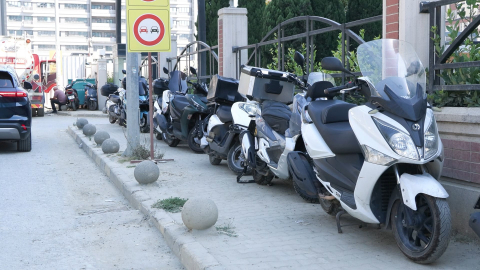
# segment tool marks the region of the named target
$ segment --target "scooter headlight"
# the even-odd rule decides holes
[[[239,104],[239,108],[246,112],[249,116],[255,116],[257,112],[257,109],[255,105],[247,103],[242,103],[244,104]]]
[[[387,142],[390,146],[398,155],[415,160],[419,160],[419,156],[415,145],[413,141],[409,135],[401,131],[387,123],[383,121],[376,118],[372,118]]]
[[[435,155],[438,151],[438,146],[439,142],[438,137],[438,131],[436,122],[432,112],[432,114],[431,121],[425,133],[424,146],[425,159],[428,159]]]

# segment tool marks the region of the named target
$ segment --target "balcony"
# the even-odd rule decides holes
[[[103,17],[115,17],[116,15],[116,14],[115,10],[103,9],[92,9],[91,12],[92,12],[92,16]]]
[[[95,43],[115,43],[116,41],[115,37],[92,37],[92,42]]]
[[[113,3],[113,4],[117,1],[113,0],[91,0],[91,3]],[[126,4],[123,2],[122,0],[122,4]]]
[[[84,23],[80,23],[64,22],[60,22],[60,26],[59,29],[64,31],[67,30],[76,31],[74,30],[83,31],[88,31],[89,29],[89,25]]]
[[[63,8],[59,10],[60,16],[61,17],[65,17],[65,15],[84,15],[86,16],[90,13],[87,10],[83,9],[75,9]]]
[[[115,23],[92,23],[92,30],[100,30],[113,31],[117,28],[115,28]]]

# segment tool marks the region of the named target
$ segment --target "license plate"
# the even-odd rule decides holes
[[[76,97],[73,95],[69,95],[68,98],[70,99],[74,99]]]

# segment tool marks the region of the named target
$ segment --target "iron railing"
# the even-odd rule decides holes
[[[236,53],[236,64],[237,68],[236,73],[238,80],[240,73],[240,68],[242,64],[241,53],[242,50],[254,49],[246,63],[248,65],[253,58],[254,62],[249,65],[261,66],[261,56],[260,47],[277,44],[278,70],[284,71],[285,65],[285,42],[306,38],[306,71],[308,75],[314,69],[314,57],[313,48],[314,36],[339,30],[342,34],[342,53],[341,60],[345,67],[349,70],[349,63],[346,59],[346,53],[350,47],[351,38],[359,44],[365,43],[363,39],[350,29],[354,27],[375,22],[382,21],[383,17],[380,15],[373,17],[346,23],[339,23],[326,18],[315,16],[301,16],[289,19],[279,24],[269,32],[259,43],[243,46],[233,48],[233,52]],[[284,36],[285,28],[290,25],[299,22],[305,22],[305,32],[289,36]],[[315,22],[319,22],[330,26],[327,27],[315,29]],[[332,74],[333,77],[342,77],[342,81],[345,82],[346,74]],[[277,34],[277,38],[269,39],[273,34]]]
[[[214,74],[217,74],[218,66],[218,54],[214,51],[218,50],[218,45],[214,46],[210,46],[202,41],[195,41],[188,44],[182,51],[179,56],[167,58],[168,67],[169,71],[178,70],[185,71],[185,73],[191,76],[189,69],[192,63],[191,57],[196,55],[197,59],[195,63],[197,69],[198,79],[201,80],[211,79]],[[209,52],[205,57],[209,64],[207,68],[208,74],[200,76],[200,74],[204,74],[200,67],[203,66],[198,64],[202,60],[200,55],[204,55]],[[172,68],[173,63],[171,61],[176,60],[175,66]],[[184,69],[182,70],[182,60],[184,63]]]
[[[461,62],[453,63],[446,63],[446,62],[458,48],[462,45],[464,41],[480,24],[480,16],[477,16],[451,43],[442,55],[438,56],[435,51],[435,46],[434,42],[435,36],[439,34],[430,31],[429,52],[429,61],[428,65],[429,73],[429,78],[428,91],[430,92],[442,90],[453,91],[476,90],[480,90],[480,84],[447,85],[441,85],[441,81],[439,75],[442,70],[449,69],[455,69],[476,67],[480,67],[480,61]],[[437,30],[442,24],[442,6],[459,3],[463,1],[455,0],[442,0],[431,2],[426,1],[420,3],[420,13],[429,13],[430,17],[429,25],[429,29],[432,30],[434,26],[437,26]]]

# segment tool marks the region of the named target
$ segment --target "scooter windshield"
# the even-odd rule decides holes
[[[187,77],[186,74],[180,71],[174,71],[170,72],[170,79],[169,84],[168,86],[171,91],[176,92],[182,93],[186,93],[188,87],[187,86],[187,80],[186,82]]]
[[[380,39],[361,44],[357,50],[357,57],[359,66],[364,77],[368,77],[371,83],[370,87],[371,97],[380,97],[386,100],[390,100],[385,91],[387,87],[399,97],[405,99],[411,99],[417,96],[422,96],[426,99],[426,79],[425,70],[421,62],[412,45],[406,42],[393,39]],[[423,91],[422,95],[419,95],[418,91]]]
[[[331,75],[320,72],[313,72],[308,75],[307,85],[312,85],[317,82],[322,81],[326,81],[331,82],[335,87],[335,81],[333,77]]]

